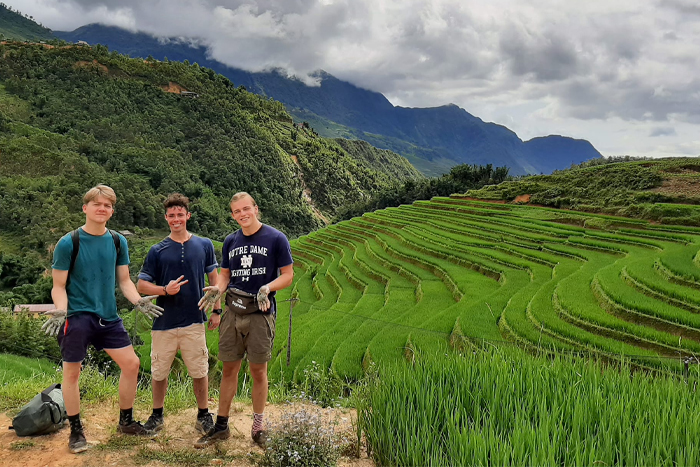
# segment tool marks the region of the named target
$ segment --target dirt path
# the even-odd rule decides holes
[[[21,438],[8,428],[12,421],[6,413],[0,414],[0,466],[52,467],[109,466],[129,467],[134,466],[171,466],[218,465],[255,466],[253,456],[263,454],[263,450],[252,442],[250,435],[252,423],[252,405],[234,404],[230,419],[232,437],[216,446],[196,451],[192,445],[200,435],[194,429],[196,409],[189,409],[179,413],[165,416],[165,429],[152,439],[126,436],[116,434],[115,428],[118,417],[118,407],[112,401],[97,405],[89,405],[82,410],[82,417],[86,436],[90,447],[86,452],[76,455],[70,454],[67,447],[69,432],[68,426],[55,433],[43,436]],[[345,409],[319,409],[311,405],[296,404],[268,405],[266,412],[267,422],[279,421],[284,414],[298,412],[305,409],[318,411],[321,420],[337,433],[342,433],[352,440],[352,419],[355,415],[354,411]],[[345,467],[374,467],[373,463],[362,449],[363,459],[341,457],[339,465]],[[147,413],[137,413],[144,420]]]

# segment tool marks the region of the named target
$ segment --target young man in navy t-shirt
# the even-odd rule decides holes
[[[226,238],[223,245],[222,265],[218,283],[205,289],[207,293],[199,303],[205,308],[219,302],[222,291],[226,290],[226,313],[221,317],[219,347],[219,358],[223,363],[218,414],[214,429],[197,441],[194,447],[203,448],[215,441],[226,439],[230,436],[228,420],[232,400],[236,393],[242,359],[247,355],[253,383],[252,393],[254,416],[251,436],[256,443],[264,444],[266,437],[263,427],[263,415],[268,393],[267,364],[270,360],[275,332],[276,307],[275,292],[291,285],[293,278],[293,263],[289,241],[283,233],[260,222],[258,207],[255,201],[248,193],[241,192],[234,195],[230,204],[233,217],[242,228]]]
[[[210,284],[216,284],[218,277],[214,248],[211,240],[191,234],[187,229],[187,222],[191,217],[188,198],[178,193],[173,193],[164,201],[165,217],[171,232],[168,237],[150,248],[140,273],[137,287],[140,292],[158,296],[156,303],[165,310],[163,315],[153,321],[152,331],[151,366],[153,401],[153,412],[144,426],[149,430],[158,431],[164,427],[163,408],[171,366],[178,349],[193,381],[193,387],[199,410],[195,424],[196,429],[206,435],[213,427],[213,419],[208,410],[208,351],[205,334],[206,313],[199,309],[198,304],[204,293],[206,274]],[[209,330],[215,329],[219,324],[220,307],[215,308],[209,322]]]

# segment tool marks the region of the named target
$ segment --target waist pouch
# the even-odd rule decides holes
[[[237,314],[242,315],[246,315],[260,311],[258,307],[257,298],[256,294],[250,294],[234,288],[232,288],[227,290],[225,302],[228,308]]]

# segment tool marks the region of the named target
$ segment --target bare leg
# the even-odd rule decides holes
[[[72,416],[80,413],[79,377],[81,372],[81,362],[73,363],[63,362],[63,378],[61,387],[62,391],[67,415]]]
[[[128,409],[133,407],[137,388],[138,377],[138,373],[140,365],[140,361],[134,351],[132,346],[119,349],[104,349],[108,354],[117,364],[121,370],[119,385],[119,401],[120,409]]]
[[[232,400],[235,396],[237,392],[238,379],[238,375],[241,366],[242,360],[239,360],[234,362],[223,362],[223,372],[220,390],[220,393],[218,415],[227,417],[229,416]]]
[[[164,404],[164,401],[168,385],[168,378],[160,381],[152,380],[153,404],[153,409],[163,408]]]
[[[251,375],[253,380],[252,397],[254,413],[263,414],[268,394],[268,386],[267,363],[258,364],[254,363],[249,363]]]
[[[206,376],[201,378],[193,379],[193,388],[199,409],[203,409],[208,408],[208,377]]]

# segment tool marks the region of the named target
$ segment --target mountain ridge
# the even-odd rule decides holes
[[[507,165],[515,175],[547,173],[602,156],[588,141],[561,136],[557,144],[533,144],[528,147],[513,131],[502,125],[486,122],[454,104],[425,108],[395,106],[380,93],[362,88],[339,79],[321,69],[311,76],[319,80],[318,86],[308,86],[300,78],[290,79],[282,69],[274,69],[264,72],[250,72],[230,67],[210,58],[206,47],[179,40],[164,41],[145,33],[134,33],[112,26],[90,24],[69,32],[53,32],[57,37],[70,41],[84,40],[91,44],[100,43],[125,54],[145,58],[149,56],[161,60],[194,61],[228,77],[237,86],[241,85],[251,92],[273,98],[283,103],[295,119],[309,121],[317,132],[323,137],[346,137],[362,139],[379,148],[392,150],[404,156],[426,175],[436,175],[448,172],[450,167],[461,163]],[[540,151],[533,156],[533,150]]]

